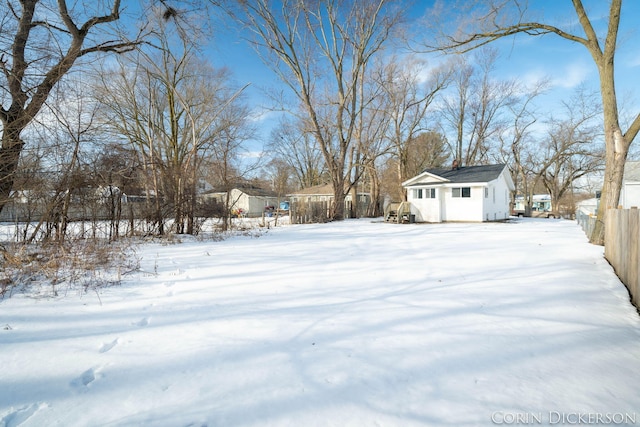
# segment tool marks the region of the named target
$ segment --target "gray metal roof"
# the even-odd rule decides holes
[[[423,171],[446,179],[452,183],[470,183],[489,182],[497,179],[505,167],[505,164],[497,164],[493,165],[482,165],[461,167],[456,169],[450,168],[427,169]],[[434,184],[442,182],[434,181]],[[426,183],[422,180],[422,184]]]

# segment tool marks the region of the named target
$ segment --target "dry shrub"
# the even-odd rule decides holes
[[[122,275],[139,268],[139,260],[132,247],[121,242],[109,243],[105,241],[85,240],[76,240],[58,244],[37,244],[29,245],[14,243],[0,247],[0,295],[4,296],[15,291],[21,291],[36,295],[57,296],[62,291],[77,290],[85,292],[90,289],[121,284]]]

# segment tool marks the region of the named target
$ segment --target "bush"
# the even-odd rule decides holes
[[[111,243],[93,240],[75,240],[59,244],[27,244],[13,243],[0,246],[0,296],[10,295],[14,292],[28,292],[45,296],[57,296],[63,291],[76,290],[82,292],[106,286],[120,285],[122,274],[139,269],[139,261],[131,246],[127,246],[123,242]]]

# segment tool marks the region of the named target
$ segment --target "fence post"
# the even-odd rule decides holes
[[[640,281],[639,277],[640,249],[640,244],[639,240],[640,234],[640,211],[636,208],[631,208],[629,211],[629,232],[627,233],[629,241],[629,246],[628,265],[629,269],[627,286],[632,296],[632,301],[637,308],[640,302]]]
[[[607,209],[604,227],[605,225],[605,245],[604,249],[605,257],[611,265],[614,265],[613,255],[614,247],[614,236],[615,218],[614,220],[615,211],[612,209]]]

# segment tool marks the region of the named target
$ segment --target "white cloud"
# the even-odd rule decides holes
[[[565,88],[573,88],[578,86],[588,79],[592,71],[593,65],[585,63],[581,61],[569,64],[564,67],[552,72],[552,86],[555,86]]]
[[[632,68],[639,67],[640,67],[640,56],[634,56],[630,58],[625,65]]]

